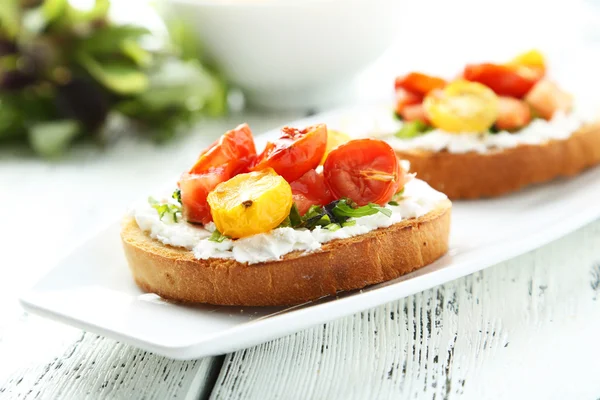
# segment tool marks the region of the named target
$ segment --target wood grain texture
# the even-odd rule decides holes
[[[597,374],[600,351],[596,343],[600,330],[600,223],[595,223],[542,249],[462,279],[385,306],[228,356],[222,370],[212,399],[328,398],[521,399],[600,399],[600,384]],[[258,131],[292,120],[294,116],[278,114],[271,119],[234,115],[227,121],[203,123],[202,130],[181,142],[158,148],[149,143],[123,142],[104,154],[86,148],[58,163],[18,157],[0,151],[0,204],[11,204],[11,212],[3,213],[0,233],[0,351],[0,398],[74,399],[199,398],[208,367],[206,361],[178,362],[149,354],[120,343],[22,313],[16,301],[17,295],[77,244],[122,213],[129,203],[177,174],[193,160],[195,150],[229,127],[246,120]],[[34,210],[37,218],[35,229],[22,221]]]
[[[177,361],[154,355],[110,339],[29,316],[24,324],[10,336],[20,335],[21,341],[11,340],[14,347],[9,350],[4,346],[0,352],[3,363],[11,362],[9,374],[4,382],[0,381],[0,399],[128,399],[132,398],[147,399],[168,399],[172,398],[195,399],[207,398],[212,388],[211,377],[220,366],[220,360],[215,357],[192,361]]]
[[[454,399],[597,398],[600,394],[600,384],[596,377],[600,349],[594,344],[600,329],[600,304],[597,299],[600,285],[600,220],[566,237],[535,251],[464,278],[389,304],[262,345],[227,356],[211,399],[241,398],[246,399],[335,399]]]

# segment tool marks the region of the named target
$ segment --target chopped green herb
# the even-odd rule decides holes
[[[371,203],[361,207],[354,208],[349,205],[344,201],[341,201],[333,208],[332,213],[337,217],[359,217],[371,215],[381,212],[387,216],[391,216],[391,210],[387,209],[376,204]]]
[[[290,211],[289,215],[278,227],[305,228],[311,230],[318,226],[322,227],[329,230],[336,230],[344,226],[351,226],[356,224],[356,221],[347,221],[352,217],[358,217],[376,214],[380,212],[389,217],[392,213],[392,211],[376,204],[369,204],[359,208],[356,203],[349,199],[342,199],[331,202],[325,206],[314,205],[301,217],[295,204]]]
[[[172,198],[176,200],[179,204],[182,204],[181,195],[181,190],[179,189],[177,189],[173,192],[172,197]]]
[[[288,217],[290,222],[290,226],[294,227],[299,226],[302,222],[302,218],[300,215],[297,205],[294,203],[291,208],[290,213]]]
[[[399,203],[396,201],[392,201],[394,200],[388,202],[388,204],[392,206],[399,206]]]
[[[402,200],[405,189],[406,188],[402,188],[402,189],[392,196],[392,201],[397,203],[398,202],[401,200]],[[397,205],[396,203],[395,205]]]
[[[415,120],[417,121],[404,122],[402,126],[399,131],[394,135],[397,137],[403,139],[407,139],[415,137],[425,133],[433,129],[431,126],[419,120]]]
[[[333,232],[338,230],[342,227],[339,224],[335,223],[330,223],[330,224],[325,226],[324,228],[329,230]]]
[[[211,241],[215,242],[220,243],[229,238],[229,237],[220,233],[216,228],[211,235],[208,240]]]
[[[287,227],[292,227],[291,221],[289,216],[285,218],[284,221],[282,221],[278,227],[278,228]]]
[[[181,215],[181,206],[173,204],[167,203],[162,203],[158,201],[152,197],[149,197],[148,200],[149,204],[156,210],[158,214],[160,219],[162,220],[164,216],[169,216],[172,221],[176,223],[178,222]]]
[[[323,215],[324,211],[323,207],[316,205],[312,205],[302,218],[305,220],[312,218],[318,215]]]

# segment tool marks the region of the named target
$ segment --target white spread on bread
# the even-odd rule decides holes
[[[422,216],[433,210],[447,196],[431,188],[425,181],[414,179],[405,186],[404,195],[397,206],[385,205],[393,212],[390,217],[381,213],[352,219],[356,220],[356,225],[346,226],[334,231],[318,227],[311,231],[305,229],[277,228],[270,232],[234,240],[227,239],[219,243],[208,240],[215,227],[212,223],[203,227],[189,224],[183,221],[173,222],[166,217],[161,220],[156,210],[145,202],[131,211],[139,227],[153,238],[164,244],[191,250],[197,259],[220,258],[227,258],[251,264],[256,263],[277,260],[287,253],[298,250],[308,252],[318,250],[323,243],[338,239],[343,239],[363,234],[376,229],[388,227],[403,220]]]
[[[492,134],[450,133],[437,129],[410,139],[401,139],[393,136],[402,126],[402,122],[396,119],[390,109],[386,108],[372,113],[368,116],[356,117],[360,122],[351,117],[346,120],[340,121],[339,129],[347,132],[354,136],[368,136],[386,140],[396,151],[421,150],[435,152],[445,150],[451,153],[465,153],[470,152],[485,153],[491,151],[512,148],[522,145],[540,145],[552,140],[566,140],[586,122],[578,114],[557,112],[551,120],[536,119],[523,129],[512,133],[505,131]]]

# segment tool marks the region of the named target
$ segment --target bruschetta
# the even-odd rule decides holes
[[[390,280],[431,263],[448,251],[451,205],[447,197],[409,173],[407,163],[401,162],[389,144],[377,139],[357,139],[332,147],[327,128],[323,123],[303,129],[285,127],[276,141],[268,143],[263,151],[257,154],[250,128],[244,124],[224,134],[218,141],[202,152],[193,166],[181,176],[172,195],[153,198],[134,207],[123,221],[121,236],[127,260],[135,281],[141,289],[173,301],[246,306],[292,305]]]
[[[547,76],[544,56],[533,49],[503,64],[487,63],[467,65],[459,76],[451,81],[438,77],[416,72],[398,77],[395,81],[396,103],[395,112],[400,122],[395,132],[379,132],[377,136],[391,144],[401,158],[410,161],[413,171],[434,188],[445,193],[452,199],[469,199],[500,196],[532,184],[545,182],[563,176],[573,176],[600,162],[600,124],[581,117],[573,109],[573,97]]]

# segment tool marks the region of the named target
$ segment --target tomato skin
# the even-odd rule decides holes
[[[475,133],[487,131],[497,119],[498,107],[498,97],[492,89],[480,83],[463,80],[458,80],[449,84],[442,90],[438,89],[431,92],[426,96],[423,103],[426,114],[432,125],[438,128],[451,133]]]
[[[244,171],[254,160],[256,156],[256,151],[252,132],[247,124],[242,124],[237,127],[227,132],[205,150],[201,153],[196,163],[189,171],[190,174],[199,174],[207,172],[214,168],[219,168],[224,167],[231,176]]]
[[[466,66],[463,73],[464,79],[475,82],[478,82],[487,86],[493,90],[497,95],[519,98],[523,98],[528,91],[543,77],[543,71],[533,68],[525,66],[517,66],[503,65],[487,63],[481,64],[471,64]]]
[[[412,105],[416,105],[421,104],[423,100],[423,96],[399,87],[396,91],[396,108],[395,110],[398,115],[402,116],[404,109]]]
[[[500,130],[505,130],[509,131],[521,128],[527,125],[531,120],[531,112],[529,106],[524,101],[509,97],[500,96],[498,100],[498,116],[494,126]]]
[[[417,72],[412,72],[408,74],[397,78],[396,77],[395,84],[396,91],[401,88],[418,95],[423,96],[435,89],[441,89],[445,87],[447,83],[445,79]]]
[[[289,127],[283,127],[281,137],[273,142],[268,143],[264,150],[256,159],[250,170],[255,171],[261,170],[268,167],[272,168],[280,175],[290,183],[298,179],[308,171],[318,166],[326,150],[327,138],[327,128],[325,124],[318,124],[301,130]]]
[[[330,153],[324,165],[323,175],[327,186],[335,199],[348,197],[360,206],[370,203],[385,205],[399,189],[405,179],[403,170],[399,166],[399,160],[390,145],[383,141],[374,139],[357,139],[340,146]]]
[[[323,173],[320,173],[313,169],[311,169],[298,179],[290,183],[292,190],[294,201],[298,208],[300,215],[304,215],[312,205],[324,205],[328,204],[334,200],[332,195],[325,183]]]
[[[413,121],[420,121],[430,125],[430,123],[424,107],[422,103],[405,107],[400,114],[404,121],[410,122]]]
[[[183,174],[178,183],[181,192],[182,208],[183,217],[187,222],[205,224],[212,221],[210,207],[207,201],[207,196],[218,184],[227,180],[231,177],[225,168],[215,168],[203,174],[191,174],[187,173]]]
[[[541,117],[548,120],[552,118],[555,112],[560,110],[567,112],[571,111],[573,104],[573,99],[571,95],[561,89],[554,83],[548,80],[541,80],[532,88],[525,98],[525,102],[530,105],[534,112]]]

